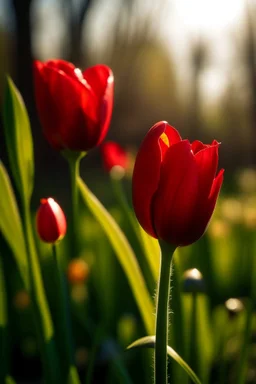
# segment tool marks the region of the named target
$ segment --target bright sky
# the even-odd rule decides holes
[[[235,45],[234,38],[238,38],[243,23],[246,0],[177,0],[172,2],[173,6],[171,10],[171,3],[170,6],[170,15],[173,11],[172,20],[172,26],[165,25],[164,32],[167,39],[170,38],[172,45],[172,49],[176,59],[181,64],[181,71],[185,69],[185,63],[187,56],[190,42],[196,41],[198,38],[202,38],[209,42],[208,46],[210,51],[210,60],[208,64],[208,68],[205,72],[202,81],[202,86],[206,88],[207,93],[213,96],[217,95],[225,88],[227,71],[230,67],[230,62],[235,49]],[[255,0],[247,0],[250,2],[255,3]]]
[[[246,0],[165,0],[161,0],[161,6],[163,10],[161,18],[156,20],[156,31],[160,33],[168,49],[170,48],[181,72],[186,70],[186,63],[189,44],[194,41],[200,36],[207,39],[207,44],[211,50],[211,62],[203,80],[204,85],[213,95],[218,94],[225,85],[226,65],[232,54],[232,44],[234,36],[238,36],[243,20],[244,8]],[[45,58],[58,55],[59,38],[64,29],[62,12],[58,9],[58,1],[54,0],[35,0],[35,3],[44,14],[47,26],[43,25],[40,29],[40,38],[35,45],[43,48]],[[99,0],[98,5],[94,10],[91,18],[90,33],[95,45],[104,43],[107,36],[107,31],[111,26],[111,22],[115,17],[115,10],[119,0]],[[0,0],[0,22],[10,26],[7,9],[8,0]],[[146,12],[151,11],[156,2],[152,0],[141,0],[142,7],[138,8],[138,12]],[[247,0],[249,2],[256,4],[256,0]]]
[[[160,18],[156,18],[155,26],[156,32],[160,34],[167,48],[176,62],[180,77],[186,81],[188,76],[187,65],[190,44],[195,41],[200,37],[206,40],[210,56],[210,61],[202,78],[202,90],[214,98],[220,94],[225,88],[227,80],[227,72],[230,68],[232,57],[234,53],[235,47],[234,39],[238,37],[243,23],[246,0],[166,0],[161,0],[162,14]],[[95,10],[95,17],[91,17],[91,35],[94,40],[95,45],[100,44],[104,45],[109,25],[109,21],[115,17],[114,4],[117,0],[112,0],[111,4],[109,0],[101,0],[99,8]],[[158,3],[151,0],[142,0],[142,6],[139,10],[146,13],[152,9],[152,4]],[[256,3],[256,0],[247,0],[249,2]]]
[[[183,20],[184,25],[192,30],[206,31],[209,33],[215,33],[218,28],[224,29],[230,25],[239,21],[240,16],[244,6],[245,0],[217,0],[213,1],[209,0],[175,0],[174,5],[177,19],[182,23]]]

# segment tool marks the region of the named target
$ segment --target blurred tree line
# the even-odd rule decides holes
[[[103,49],[95,49],[93,39],[88,38],[88,26],[100,4],[98,0],[55,0],[65,27],[61,43],[61,58],[71,61],[82,68],[101,62],[105,63],[112,67],[115,77],[115,103],[112,122],[108,137],[120,141],[123,145],[136,147],[150,127],[159,120],[166,120],[179,129],[183,137],[187,136],[191,139],[199,138],[206,142],[215,138],[222,142],[221,155],[221,164],[232,171],[238,167],[256,165],[256,87],[255,26],[256,6],[246,1],[242,33],[232,36],[234,59],[227,74],[227,87],[217,101],[209,106],[202,95],[201,83],[204,72],[211,62],[211,48],[207,40],[201,37],[195,41],[191,41],[189,54],[190,59],[187,65],[190,81],[181,83],[177,74],[178,70],[175,65],[175,61],[158,33],[158,23],[164,20],[164,2],[152,3],[152,9],[143,13],[142,0],[116,0],[116,14],[113,18],[108,38]],[[47,19],[38,20],[37,8],[39,0],[8,0],[9,10],[14,23],[13,28],[0,30],[0,67],[1,81],[3,85],[3,74],[7,71],[12,75],[24,98],[31,118],[36,148],[36,160],[39,166],[48,162],[56,161],[57,157],[42,137],[35,110],[33,93],[32,68],[32,61],[35,56],[33,49],[33,41],[36,27],[39,22],[47,29]],[[40,57],[40,47],[37,47],[37,58],[44,60],[51,57]],[[52,7],[54,2],[48,0],[48,7]]]

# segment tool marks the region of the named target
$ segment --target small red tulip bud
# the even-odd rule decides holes
[[[41,204],[37,212],[36,222],[37,228],[37,232],[42,241],[49,243],[54,243],[60,240],[65,236],[67,227],[66,223],[66,219],[64,214],[61,208],[56,201],[52,198],[48,198],[46,199],[41,199]]]
[[[101,151],[102,155],[103,165],[106,171],[113,174],[114,177],[116,173],[117,178],[119,178],[118,176],[120,173],[123,177],[125,171],[128,166],[128,153],[117,143],[112,141],[108,141],[104,143],[103,143],[101,147]]]

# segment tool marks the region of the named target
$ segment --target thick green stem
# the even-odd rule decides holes
[[[161,247],[162,253],[161,257],[160,276],[157,297],[156,327],[155,361],[155,384],[167,384],[167,352],[168,338],[169,302],[170,285],[171,269],[172,258],[175,248],[170,246],[169,247],[165,244],[161,242]]]
[[[65,290],[62,271],[58,261],[57,254],[56,244],[53,244],[52,248],[53,252],[54,264],[55,268],[54,279],[54,287],[55,303],[56,307],[54,311],[56,326],[56,337],[58,345],[59,354],[61,362],[62,372],[61,372],[63,383],[72,384],[76,384],[80,383],[79,377],[73,360],[72,345],[70,330],[70,323],[68,317],[68,312],[65,295]]]
[[[82,152],[73,152],[65,151],[64,156],[67,160],[69,164],[71,184],[72,206],[71,228],[71,235],[72,253],[71,258],[78,257],[79,250],[78,239],[78,221],[79,197],[77,181],[78,181],[79,173],[80,162],[83,157],[86,154]]]
[[[41,354],[43,369],[44,371],[45,381],[50,384],[54,384],[58,383],[58,366],[57,355],[54,342],[54,333],[52,321],[44,289],[40,267],[39,261],[37,255],[33,235],[29,204],[24,203],[23,209],[24,217],[24,223],[26,239],[29,273],[30,293],[32,305],[32,310],[34,318],[38,342]]]

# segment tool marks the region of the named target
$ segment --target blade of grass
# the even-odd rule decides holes
[[[0,363],[0,382],[4,382],[6,376],[8,371],[8,363],[7,342],[8,344],[7,331],[8,319],[7,310],[7,306],[6,299],[7,301],[5,283],[5,279],[2,262],[1,255],[0,256]]]
[[[7,77],[4,98],[3,114],[6,143],[13,177],[17,188],[19,192],[23,197],[30,198],[33,190],[34,164],[33,157],[33,145],[29,119],[23,100],[18,90],[15,86],[11,78]]]
[[[151,334],[154,329],[154,315],[153,317],[154,310],[153,303],[148,291],[142,274],[135,256],[125,236],[112,217],[98,200],[87,187],[81,178],[78,178],[78,183],[81,195],[91,212],[99,222],[108,238],[112,246],[115,251],[119,261],[123,268],[128,280],[144,322],[147,332]]]
[[[8,174],[2,162],[0,160],[0,188],[1,192],[0,207],[1,216],[0,214],[0,229],[5,239],[13,253],[15,260],[21,276],[27,288],[28,288],[28,268],[25,242],[23,234],[22,223],[17,204],[15,197]]]

